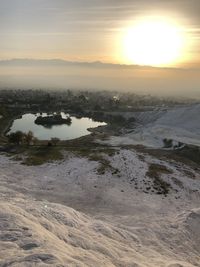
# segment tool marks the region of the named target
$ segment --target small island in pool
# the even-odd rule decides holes
[[[46,117],[41,116],[37,117],[35,121],[36,124],[41,125],[50,125],[48,126],[57,125],[66,124],[70,125],[72,120],[71,119],[70,117],[65,118],[61,118],[63,117],[59,114],[55,114],[57,115],[44,116]]]

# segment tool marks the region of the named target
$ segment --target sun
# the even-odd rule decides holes
[[[133,25],[127,28],[123,37],[123,56],[127,62],[134,64],[142,65],[159,66],[166,66],[175,64],[183,55],[184,41],[184,37],[183,32],[177,24],[170,21],[160,18],[156,19],[144,19]]]

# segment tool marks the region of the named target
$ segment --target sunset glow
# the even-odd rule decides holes
[[[184,51],[186,44],[186,36],[184,36],[183,30],[176,24],[166,20],[162,19],[144,19],[127,28],[123,37],[123,56],[127,62],[139,65],[163,66],[168,65],[172,65],[176,63],[184,57]]]

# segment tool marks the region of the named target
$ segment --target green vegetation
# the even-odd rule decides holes
[[[120,171],[117,169],[112,167],[110,163],[109,159],[106,159],[105,156],[112,157],[116,153],[116,149],[111,148],[105,145],[101,145],[93,142],[92,136],[86,136],[88,137],[83,137],[76,140],[72,140],[68,142],[65,144],[69,144],[64,147],[65,151],[71,152],[73,154],[80,157],[84,157],[90,160],[91,161],[95,161],[99,163],[99,165],[97,169],[97,173],[100,174],[104,174],[108,170],[112,172],[114,174],[116,174]],[[88,143],[87,144],[87,145],[84,144]]]
[[[34,136],[32,132],[30,130],[28,133],[24,133],[20,131],[19,131],[12,133],[8,135],[8,141],[9,143],[18,145],[25,144],[29,145],[34,144],[37,140]]]
[[[9,117],[6,111],[2,112],[4,113],[0,113],[0,115],[4,116],[1,118],[0,119],[0,143],[4,143],[3,144],[7,142],[7,138],[3,135],[7,132],[6,131],[9,127],[12,121],[13,116],[12,118],[11,114]]]
[[[58,144],[60,141],[60,139],[56,137],[52,137],[54,138],[51,138],[51,142],[54,146],[58,145]]]
[[[109,160],[104,157],[103,153],[106,152],[106,151],[101,152],[97,150],[95,154],[94,152],[90,154],[88,158],[89,158],[89,160],[98,162],[99,164],[98,168],[97,169],[97,173],[100,175],[102,175],[106,173],[106,171],[111,171],[113,175],[114,174],[120,173],[119,172],[119,170],[115,168],[111,167],[113,166],[111,165]],[[112,154],[108,153],[110,154],[108,155],[114,155]]]
[[[35,123],[39,125],[49,126],[56,125],[60,125],[65,124],[69,125],[73,122],[72,121],[70,117],[64,118],[63,119],[61,114],[52,114],[54,115],[49,115],[44,117],[40,116],[36,118]]]
[[[180,149],[176,150],[175,154],[180,157],[191,161],[198,164],[199,166],[200,162],[200,148],[198,147],[193,146],[189,146],[187,145]]]
[[[20,131],[16,131],[18,132],[12,133],[8,136],[8,140],[10,144],[11,143],[18,145],[23,143],[24,139],[24,134]]]
[[[23,144],[21,145],[13,145],[5,146],[3,151],[2,152],[6,153],[7,156],[12,157],[13,160],[19,161],[23,164],[28,165],[41,165],[45,163],[63,159],[63,157],[62,148],[57,146],[49,146],[45,145],[39,146],[28,146]]]
[[[138,146],[134,146],[128,145],[130,146],[124,146],[125,149],[134,149],[141,153],[150,155],[164,161],[173,162],[184,164],[196,170],[200,168],[200,148],[196,146],[188,145],[183,145],[185,146],[177,149],[169,150],[157,149],[145,148],[144,146],[136,145]]]
[[[27,150],[25,154],[25,158],[22,163],[26,165],[41,165],[45,163],[63,159],[63,155],[60,148],[56,147],[43,146],[41,147],[31,147]]]
[[[0,106],[0,115],[4,116],[2,117],[7,117],[8,116],[8,112],[5,106]]]
[[[153,179],[154,187],[158,194],[164,194],[165,196],[169,193],[170,185],[170,184],[161,179],[161,175],[164,174],[171,174],[172,172],[172,171],[166,168],[166,166],[158,164],[151,164],[149,167],[149,169],[146,174],[149,177]]]
[[[20,161],[24,164],[29,165],[40,165],[50,161],[60,160],[63,159],[63,152],[68,152],[81,157],[85,157],[91,160],[98,161],[103,167],[105,169],[109,166],[110,169],[112,169],[107,160],[103,160],[102,154],[106,155],[111,156],[115,154],[116,150],[111,148],[108,146],[95,143],[95,135],[90,135],[86,136],[73,140],[62,141],[55,137],[48,141],[44,141],[36,140],[32,132],[28,131],[27,135],[19,131],[9,135],[7,140],[10,141],[2,147],[2,152],[5,152],[9,156],[13,157],[14,160]],[[95,155],[102,155],[100,156],[95,158]],[[101,172],[99,168],[98,172]]]

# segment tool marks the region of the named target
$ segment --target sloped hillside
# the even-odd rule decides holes
[[[162,266],[171,267],[179,266],[190,267],[198,266],[200,251],[200,240],[199,236],[200,232],[200,209],[194,209],[174,217],[169,224],[159,221],[149,225],[148,221],[143,221],[139,227],[133,224],[130,226],[112,224],[104,221],[95,219],[62,205],[28,199],[21,195],[15,195],[15,197],[4,199],[1,203],[0,208],[1,228],[1,249],[0,253],[1,261],[1,266],[111,266],[126,266],[145,267]],[[9,192],[9,194],[14,194],[14,192]]]
[[[147,154],[142,154],[130,149],[118,149],[111,155],[101,153],[89,159],[71,154],[62,161],[36,166],[25,166],[1,154],[0,159],[0,266],[20,266],[70,266],[111,267],[198,267],[200,260],[200,212],[199,208],[200,198],[200,178],[198,170],[177,162],[160,160]]]
[[[164,145],[163,141],[165,138],[174,140],[176,142],[181,142],[187,144],[193,145],[200,146],[200,104],[194,104],[181,107],[176,107],[169,109],[164,108],[160,109],[156,109],[152,111],[140,112],[136,112],[131,115],[136,118],[137,126],[135,125],[131,133],[118,137],[111,137],[108,143],[113,145],[122,144],[141,144],[150,147],[157,147],[155,148],[163,147]]]

